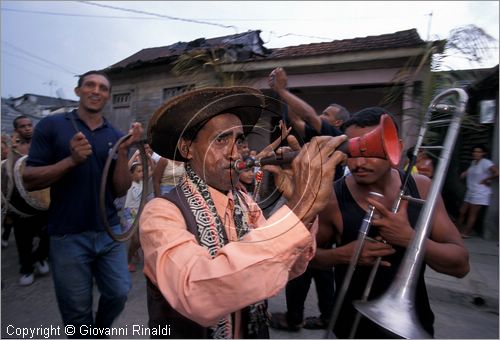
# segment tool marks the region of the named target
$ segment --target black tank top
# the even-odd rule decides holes
[[[342,216],[343,224],[343,231],[340,246],[350,243],[358,238],[358,231],[366,212],[355,201],[348,188],[344,177],[334,183],[334,189]],[[360,300],[372,267],[362,266],[357,266],[346,295],[334,329],[337,338],[348,338],[356,312],[352,304],[352,300]],[[396,274],[406,250],[405,248],[395,246],[396,253],[383,259],[392,263],[391,267],[379,267],[368,299],[372,300],[384,293],[392,282]],[[416,294],[416,312],[424,328],[430,335],[434,334],[433,326],[434,316],[430,306],[424,280],[425,265],[423,265],[418,280]],[[355,338],[387,338],[395,336],[384,330],[368,319],[362,317],[356,333]],[[411,225],[414,229],[420,213],[421,206],[411,201],[408,207],[408,217]],[[341,287],[348,267],[347,265],[335,265],[335,277],[336,287]],[[416,198],[420,198],[414,178],[410,177],[405,194],[408,194]],[[377,234],[377,229],[372,226],[368,235],[374,238]],[[404,175],[400,170],[400,178]],[[336,297],[340,289],[336,289]]]

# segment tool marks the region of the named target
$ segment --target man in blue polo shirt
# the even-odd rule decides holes
[[[128,271],[125,244],[113,241],[106,232],[99,213],[99,194],[103,168],[111,148],[124,135],[104,118],[102,111],[110,96],[110,81],[106,74],[100,71],[89,71],[79,77],[75,93],[80,98],[78,110],[46,117],[36,125],[23,177],[27,190],[37,190],[50,186],[51,190],[48,229],[50,237],[50,259],[58,304],[64,324],[76,326],[74,337],[80,338],[84,335],[79,332],[82,325],[101,328],[109,327],[124,308],[131,285],[130,275]],[[114,198],[125,195],[131,184],[131,177],[128,168],[128,148],[135,142],[139,140],[143,130],[139,123],[134,123],[129,132],[132,136],[120,145],[110,168],[106,199],[108,223],[119,232],[119,218],[113,202]],[[93,317],[92,296],[94,278],[100,293],[99,304],[95,318]]]

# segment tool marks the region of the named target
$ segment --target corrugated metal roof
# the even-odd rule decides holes
[[[263,45],[263,42],[260,38],[260,30],[256,31],[250,31],[238,34],[230,35],[208,39],[202,38],[197,39],[190,42],[178,42],[174,44],[166,46],[143,49],[121,61],[108,67],[107,70],[129,67],[135,64],[148,63],[160,59],[169,59],[180,55],[186,52],[200,49],[204,50],[216,48],[243,48],[249,50],[253,54],[262,55],[269,52]]]

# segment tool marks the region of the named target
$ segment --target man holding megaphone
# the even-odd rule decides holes
[[[333,329],[337,338],[347,338],[351,335],[357,338],[386,338],[391,336],[385,330],[366,318],[361,318],[359,326],[353,328],[353,323],[356,318],[356,311],[353,306],[353,300],[361,300],[372,266],[381,258],[380,266],[372,286],[370,300],[383,294],[394,279],[401,264],[404,254],[415,234],[415,229],[421,208],[415,201],[403,200],[397,212],[392,212],[391,208],[396,200],[402,186],[404,174],[396,168],[394,157],[386,159],[368,156],[352,157],[346,161],[351,174],[335,182],[333,195],[326,207],[319,215],[320,226],[317,239],[318,249],[312,263],[321,267],[334,267],[337,287],[341,287],[345,277],[349,274],[348,267],[355,251],[358,241],[358,232],[368,211],[373,207],[375,212],[371,223],[374,227],[370,230],[356,264],[358,267],[352,276],[349,287],[340,299],[338,288],[335,302],[341,300],[338,314],[334,311],[331,319],[336,318]],[[442,198],[436,200],[431,234],[425,245],[425,263],[438,272],[458,277],[464,277],[469,272],[468,253],[457,229],[447,214]],[[382,117],[393,116],[377,106],[356,112],[344,125],[349,141],[372,132],[377,128]],[[430,306],[425,284],[423,267],[419,274],[416,289],[416,312],[418,320],[429,335],[433,335],[434,315]],[[406,194],[415,198],[426,198],[431,186],[430,178],[416,174],[408,178],[406,189]],[[337,247],[329,249],[320,249],[321,244],[333,241]],[[390,156],[396,155],[395,149],[389,152]],[[353,329],[357,331],[353,334],[349,334]],[[368,143],[370,147],[377,143]],[[387,140],[383,134],[382,141]]]

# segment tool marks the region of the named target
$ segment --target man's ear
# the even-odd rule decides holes
[[[74,94],[75,92],[76,96],[80,97],[80,88],[79,87],[75,87],[74,90]]]
[[[336,119],[335,122],[334,127],[335,125],[335,127],[340,129],[340,128],[344,122],[344,120],[340,119]]]
[[[190,150],[190,146],[192,142],[193,141],[188,141],[187,139],[183,138],[182,137],[179,141],[177,146],[179,151],[183,158],[190,160],[192,157]]]

